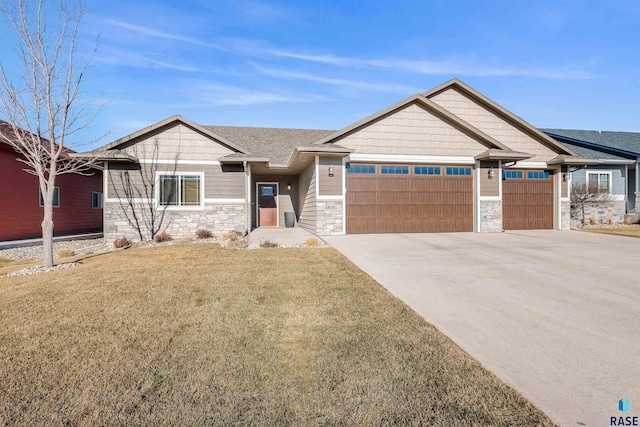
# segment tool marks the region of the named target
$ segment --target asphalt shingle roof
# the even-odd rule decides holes
[[[566,140],[562,140],[561,143],[574,151],[582,157],[590,159],[609,160],[630,160],[626,157],[619,156],[605,152],[592,149],[579,145],[568,142]]]
[[[583,130],[559,129],[539,129],[548,134],[552,134],[600,145],[626,151],[640,155],[640,132],[597,131]]]
[[[294,129],[274,128],[242,127],[222,126],[202,126],[206,129],[248,150],[255,156],[269,158],[271,164],[283,164],[287,162],[295,147],[302,146],[307,146],[320,139],[336,131],[331,130]]]

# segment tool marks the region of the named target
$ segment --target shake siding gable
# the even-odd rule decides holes
[[[183,160],[217,161],[220,157],[236,152],[231,149],[213,140],[209,137],[181,123],[175,122],[164,127],[160,128],[130,142],[125,143],[120,148],[125,152],[141,159],[152,159],[157,141],[158,147],[158,159],[172,161],[176,159]]]
[[[526,160],[533,162],[546,162],[559,154],[547,147],[541,142],[535,139],[483,106],[477,103],[454,88],[450,88],[430,97],[429,99],[478,129],[506,145],[513,150],[533,154],[533,158]]]
[[[473,156],[487,149],[487,147],[415,103],[407,106],[396,112],[336,141],[339,145],[355,149],[355,153],[378,154],[424,155],[435,156]]]

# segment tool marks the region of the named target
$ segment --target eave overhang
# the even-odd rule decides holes
[[[120,150],[115,149],[104,151],[96,152],[70,153],[68,157],[84,160],[107,161],[136,162],[137,162],[138,158],[132,155],[126,153]]]
[[[492,148],[481,153],[474,158],[477,160],[483,161],[489,160],[493,160],[498,161],[502,160],[507,161],[520,161],[530,159],[533,155],[527,153],[497,149]]]
[[[581,166],[602,164],[602,161],[597,159],[590,159],[577,156],[560,155],[548,161],[547,164],[550,166],[564,165],[571,166]]]

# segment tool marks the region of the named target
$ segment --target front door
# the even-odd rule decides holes
[[[258,226],[277,226],[277,184],[258,184]]]

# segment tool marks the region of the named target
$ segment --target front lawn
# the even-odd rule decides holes
[[[212,244],[191,244],[122,251],[89,258],[83,266],[31,276],[0,278],[0,325],[0,424],[29,425],[495,425],[514,426],[553,425],[547,417],[333,249],[275,249],[244,251],[226,250]]]
[[[624,236],[640,238],[640,225],[626,225],[628,226],[606,227],[586,227],[581,229],[581,231],[596,233],[617,235]]]

